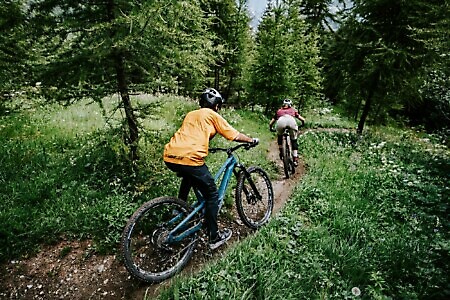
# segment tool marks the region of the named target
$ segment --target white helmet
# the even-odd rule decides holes
[[[292,105],[292,101],[289,99],[287,98],[283,100],[283,106],[286,106],[291,107]]]

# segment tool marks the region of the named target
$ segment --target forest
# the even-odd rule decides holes
[[[88,1],[56,0],[5,0],[0,9],[0,133],[2,145],[0,163],[0,237],[1,287],[7,287],[8,262],[29,258],[40,251],[43,245],[51,245],[63,240],[92,241],[92,252],[101,255],[116,253],[120,233],[128,217],[147,198],[176,193],[178,183],[161,163],[162,148],[188,111],[197,107],[198,94],[207,87],[218,89],[226,101],[223,112],[233,126],[261,138],[261,148],[256,156],[242,156],[266,167],[272,179],[277,177],[277,168],[265,155],[275,137],[269,132],[268,123],[284,98],[289,98],[307,120],[304,137],[298,141],[308,173],[295,188],[292,201],[281,216],[251,239],[232,249],[226,257],[189,280],[176,279],[173,285],[161,294],[162,299],[215,299],[219,298],[262,299],[266,296],[278,299],[351,299],[361,296],[351,288],[358,287],[365,299],[444,299],[450,296],[449,265],[449,200],[450,40],[450,3],[446,0],[269,0],[263,14],[254,28],[248,0],[94,0]],[[61,259],[71,252],[72,246],[60,252]]]
[[[251,28],[247,1],[113,1],[22,1],[7,0],[3,6],[0,18],[2,31],[0,55],[1,59],[0,84],[1,109],[5,112],[12,99],[29,94],[49,102],[58,101],[68,105],[85,97],[97,101],[108,95],[118,94],[126,117],[126,142],[132,146],[139,140],[138,109],[130,101],[130,95],[137,93],[167,93],[194,97],[203,87],[210,86],[219,89],[229,104],[240,106],[263,105],[267,115],[286,97],[292,98],[298,107],[313,106],[321,101],[328,101],[343,108],[349,116],[358,121],[357,131],[362,133],[365,123],[384,124],[395,122],[424,127],[428,130],[439,130],[447,126],[449,118],[449,61],[448,57],[449,3],[443,0],[425,1],[309,1],[303,0],[269,1],[257,28]]]

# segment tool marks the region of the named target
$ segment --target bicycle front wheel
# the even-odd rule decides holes
[[[169,232],[175,228],[188,214],[191,210],[187,203],[179,199],[171,197],[160,197],[144,203],[131,217],[126,225],[122,235],[122,240],[121,244],[124,263],[127,269],[132,275],[140,280],[151,283],[156,283],[168,279],[184,268],[192,256],[196,240],[196,234],[190,234],[178,242],[169,241]]]
[[[274,202],[272,185],[268,175],[265,171],[258,167],[251,167],[247,169],[247,175],[245,171],[241,171],[238,176],[235,199],[236,203],[237,211],[242,221],[250,228],[256,229],[267,223],[272,213]]]

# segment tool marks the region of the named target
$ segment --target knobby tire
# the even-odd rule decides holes
[[[125,227],[122,236],[121,246],[125,265],[127,269],[133,276],[142,281],[150,283],[158,283],[171,277],[183,269],[192,257],[196,241],[196,234],[191,234],[179,242],[165,243],[168,232],[174,228],[192,210],[187,203],[177,198],[171,197],[159,197],[144,203],[131,217]],[[181,213],[183,214],[174,223],[174,218]]]
[[[245,225],[253,229],[257,229],[267,223],[272,213],[274,202],[274,198],[272,185],[268,175],[264,170],[258,167],[251,167],[246,170],[250,175],[252,180],[254,183],[258,193],[254,191],[244,171],[241,171],[238,176],[235,198],[237,210],[239,216]],[[259,193],[262,197],[262,199],[257,199],[256,195]]]
[[[290,165],[289,158],[290,154],[289,147],[287,139],[288,137],[283,136],[282,147],[282,157],[284,173],[286,178],[288,179],[290,176]]]

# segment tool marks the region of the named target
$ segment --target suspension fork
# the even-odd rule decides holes
[[[234,169],[232,170],[237,179],[240,172],[243,172],[249,183],[251,188],[253,191],[257,199],[261,201],[262,197],[257,188],[250,174],[244,166],[240,164],[237,164],[236,167],[241,171],[237,172],[236,169]],[[249,192],[245,185],[244,184],[243,189],[245,194],[249,196]]]

